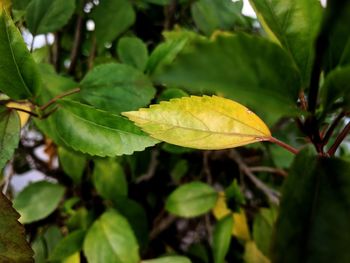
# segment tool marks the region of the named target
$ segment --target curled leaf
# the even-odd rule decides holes
[[[181,146],[199,149],[223,149],[236,147],[260,141],[266,141],[271,139],[271,134],[268,128],[262,120],[251,111],[242,105],[234,101],[216,96],[204,96],[202,97],[194,96],[171,100],[156,105],[152,105],[148,108],[142,108],[137,111],[126,112],[122,113],[154,138],[173,144]]]

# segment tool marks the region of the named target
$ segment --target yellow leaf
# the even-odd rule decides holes
[[[233,222],[234,222],[232,230],[232,235],[233,235],[239,239],[246,241],[249,241],[251,238],[246,216],[243,209],[238,213],[233,213]],[[227,215],[232,212],[227,206],[224,192],[220,192],[218,196],[217,202],[215,206],[212,211],[215,218],[219,220]]]
[[[8,13],[10,12],[11,0],[0,0],[0,12],[2,9],[6,10],[7,14]]]
[[[10,102],[5,105],[9,108],[17,108],[22,109],[27,111],[31,111],[29,104],[23,103]],[[22,127],[27,123],[30,116],[29,114],[21,111],[17,111],[17,114],[18,112],[20,118],[21,126]]]
[[[136,111],[124,112],[123,115],[126,116],[154,138],[173,144],[181,146],[199,149],[223,149],[236,147],[259,141],[271,140],[271,133],[263,121],[251,111],[242,105],[231,100],[215,96],[204,96],[202,97],[194,96],[177,99],[173,99],[168,102],[161,102],[160,104],[152,105],[148,108],[143,108]]]
[[[77,252],[76,253],[70,256],[64,260],[63,259],[63,263],[80,263],[80,254],[81,253]]]
[[[270,263],[270,260],[262,254],[262,253],[257,247],[255,243],[256,242],[250,241],[245,244],[244,262],[249,263]]]

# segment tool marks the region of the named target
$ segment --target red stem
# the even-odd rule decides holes
[[[335,153],[337,149],[341,143],[343,141],[350,131],[350,121],[344,128],[341,132],[336,139],[334,143],[328,151],[329,152],[327,152],[329,156],[333,156]]]
[[[299,150],[295,148],[290,145],[286,144],[286,143],[279,140],[278,139],[271,136],[269,139],[269,141],[278,145],[284,148],[290,152],[294,154],[298,154]]]

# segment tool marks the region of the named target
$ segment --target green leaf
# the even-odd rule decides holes
[[[50,261],[58,261],[63,260],[74,254],[75,252],[79,252],[82,248],[85,235],[85,231],[83,230],[78,230],[71,233],[70,233],[59,242],[56,246],[52,252],[49,257]]]
[[[146,2],[158,5],[162,5],[162,6],[170,4],[171,0],[143,0]]]
[[[75,9],[75,0],[32,0],[28,6],[26,12],[26,19],[28,28],[33,35],[43,34],[56,31],[66,25],[73,14]]]
[[[155,90],[150,79],[140,71],[127,65],[110,63],[98,66],[88,73],[80,83],[81,91],[79,94],[79,100],[87,103],[97,108],[115,113],[119,113],[123,111],[132,110],[148,105],[155,94]]]
[[[158,102],[163,101],[163,100],[166,101],[174,98],[178,98],[187,97],[189,96],[188,93],[187,93],[181,89],[175,88],[170,88],[166,89],[160,94],[158,98]]]
[[[65,190],[63,186],[57,184],[51,183],[44,181],[33,183],[28,186],[14,198],[14,205],[15,209],[21,214],[20,223],[30,223],[44,218],[51,214],[58,206],[64,194]]]
[[[312,148],[308,148],[297,155],[285,183],[282,198],[279,215],[275,228],[275,235],[273,240],[272,253],[272,262],[306,262],[310,263],[315,262],[319,263],[328,262],[341,263],[350,261],[350,250],[346,248],[350,241],[349,229],[350,205],[350,179],[349,175],[350,167],[350,163],[340,159],[334,158],[322,158],[311,152]]]
[[[250,0],[254,8],[263,27],[268,34],[279,41],[292,57],[298,67],[304,81],[304,85],[308,85],[312,65],[314,56],[314,42],[320,27],[323,11],[319,0],[315,0]]]
[[[28,50],[19,31],[14,24],[12,20],[6,12],[0,7],[0,55],[1,59],[0,64],[0,90],[13,99],[24,99],[32,97],[38,93],[41,84],[39,74],[37,67]]]
[[[338,67],[333,70],[326,76],[322,89],[322,94],[321,99],[324,107],[324,111],[329,113],[332,110],[334,110],[334,104],[337,102],[338,105],[343,107],[346,110],[350,110],[350,65],[345,67]]]
[[[34,262],[37,263],[46,263],[46,254],[45,241],[43,237],[41,236],[37,236],[32,243],[32,248],[34,252]]]
[[[20,119],[16,111],[12,110],[0,105],[0,172],[4,166],[5,166],[6,162],[12,158],[14,151],[17,147],[19,142],[20,136],[20,130],[21,128],[20,123]]]
[[[169,102],[162,102],[147,109],[122,113],[154,138],[170,143],[181,146],[199,149],[220,149],[231,148],[259,141],[267,140],[271,137],[270,132],[266,125],[253,113],[245,107],[231,100],[215,96],[210,97],[206,96],[200,97],[192,96],[179,99],[174,99]]]
[[[145,69],[148,58],[148,52],[146,44],[140,39],[136,37],[124,37],[119,40],[117,48],[118,56],[123,63],[130,65],[142,71]]]
[[[254,241],[249,241],[245,243],[245,249],[243,257],[245,263],[270,263],[270,260],[262,254],[260,250],[257,247]]]
[[[328,73],[339,65],[346,66],[344,65],[350,64],[350,28],[347,26],[350,22],[350,3],[347,1],[329,1],[325,11],[323,23],[320,34],[323,35],[322,43],[325,47],[324,58],[324,68],[327,74]]]
[[[270,209],[264,208],[263,207],[255,217],[253,227],[253,238],[256,244],[256,245],[259,249],[265,256],[269,256],[271,239],[272,238],[273,228],[274,225],[277,217],[277,213],[276,209],[272,208]]]
[[[129,0],[109,0],[107,1],[100,1],[99,5],[94,8],[91,15],[96,25],[95,29],[96,39],[98,44],[102,46],[107,42],[111,42],[115,39],[132,25],[134,24],[135,18],[135,13],[131,4]]]
[[[218,195],[216,191],[210,186],[204,183],[200,182],[192,182],[178,187],[175,191],[171,193],[166,202],[166,210],[175,215],[183,217],[195,217],[206,213],[212,209],[215,206]]]
[[[119,163],[112,159],[94,159],[93,182],[95,187],[98,193],[104,198],[110,200],[116,201],[121,196],[127,196],[128,189],[128,185],[126,179],[123,168]]]
[[[295,103],[297,99],[300,86],[300,81],[298,73],[287,53],[275,44],[261,38],[240,34],[232,36],[222,35],[217,36],[213,41],[197,41],[190,50],[179,55],[175,61],[154,77],[158,82],[169,85],[177,85],[193,92],[219,92],[223,95],[251,107],[260,115],[264,114],[264,118],[274,120],[284,115],[288,115],[295,114],[296,110]]]
[[[14,210],[10,201],[0,192],[0,262],[19,262],[28,263],[33,262],[33,252],[26,240],[24,227],[18,222],[19,214]]]
[[[84,241],[84,252],[89,263],[138,263],[140,259],[139,258],[137,241],[129,224],[125,218],[113,210],[105,212],[99,219],[97,219],[89,230]]]
[[[48,228],[47,228],[43,236],[45,240],[45,245],[47,252],[47,254],[50,254],[59,242],[62,240],[63,236],[59,227],[55,225],[52,225]]]
[[[213,252],[214,262],[217,263],[224,263],[225,261],[226,254],[227,254],[230,246],[232,230],[233,226],[233,218],[231,212],[230,214],[226,216],[222,219],[216,223],[214,230],[213,237]]]
[[[74,101],[63,100],[59,102],[61,107],[56,113],[56,125],[59,127],[58,132],[61,140],[67,145],[74,149],[91,155],[106,156],[113,156],[125,154],[131,154],[135,151],[139,151],[143,150],[147,147],[155,145],[158,141],[149,137],[129,121],[123,117],[99,110],[87,105],[82,104]]]
[[[85,156],[79,152],[76,152],[71,150],[64,147],[59,147],[58,150],[58,155],[60,163],[61,166],[63,170],[74,182],[74,183],[78,184],[82,181],[81,180],[86,164],[87,160]]]
[[[243,7],[243,3],[242,1],[220,0],[213,1],[211,0],[200,0],[195,2],[191,6],[191,11],[193,19],[197,27],[203,32],[207,35],[211,35],[215,30],[229,30],[233,29],[235,25],[245,25],[246,23],[241,13]]]
[[[167,32],[163,33],[166,41],[160,44],[154,49],[149,58],[146,67],[146,71],[149,75],[153,75],[162,69],[166,65],[172,63],[179,53],[195,39],[199,38],[199,36],[192,32],[188,31],[178,31],[180,32],[174,31],[176,32]]]
[[[16,10],[25,10],[28,5],[31,1],[32,0],[12,0],[12,8]]]
[[[35,102],[39,105],[43,105],[55,97],[67,91],[77,87],[78,85],[76,82],[68,78],[56,74],[52,66],[47,64],[40,64],[40,71],[43,82],[43,92],[41,92]],[[47,136],[54,141],[57,145],[65,145],[58,135],[58,130],[56,126],[56,111],[47,118],[41,120],[37,118],[34,118],[34,121],[37,127]]]
[[[120,198],[114,202],[114,207],[127,219],[133,230],[141,248],[146,246],[148,241],[149,232],[148,227],[148,222],[147,215],[143,207],[137,202],[131,199],[124,198]]]
[[[187,257],[177,256],[166,256],[155,259],[147,260],[140,261],[142,262],[140,263],[191,263],[191,262]]]

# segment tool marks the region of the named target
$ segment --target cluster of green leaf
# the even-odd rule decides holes
[[[350,127],[348,121],[350,105],[349,87],[350,65],[350,5],[347,1],[333,0],[324,9],[318,0],[250,0],[259,19],[242,16],[243,1],[225,0],[11,0],[0,0],[0,160],[1,190],[5,195],[0,194],[0,262],[7,262],[169,263],[282,262],[349,262],[350,255],[347,250],[350,213],[349,149],[346,142]],[[14,176],[29,170],[38,170],[46,175],[47,180],[31,183],[18,193],[12,187]],[[27,46],[21,34],[30,31],[34,38]],[[45,44],[40,48],[35,48],[34,41],[44,34]],[[263,141],[267,143],[249,145],[236,151],[230,148]],[[48,43],[48,36],[54,36],[53,44]],[[43,148],[46,159],[37,152]]]

